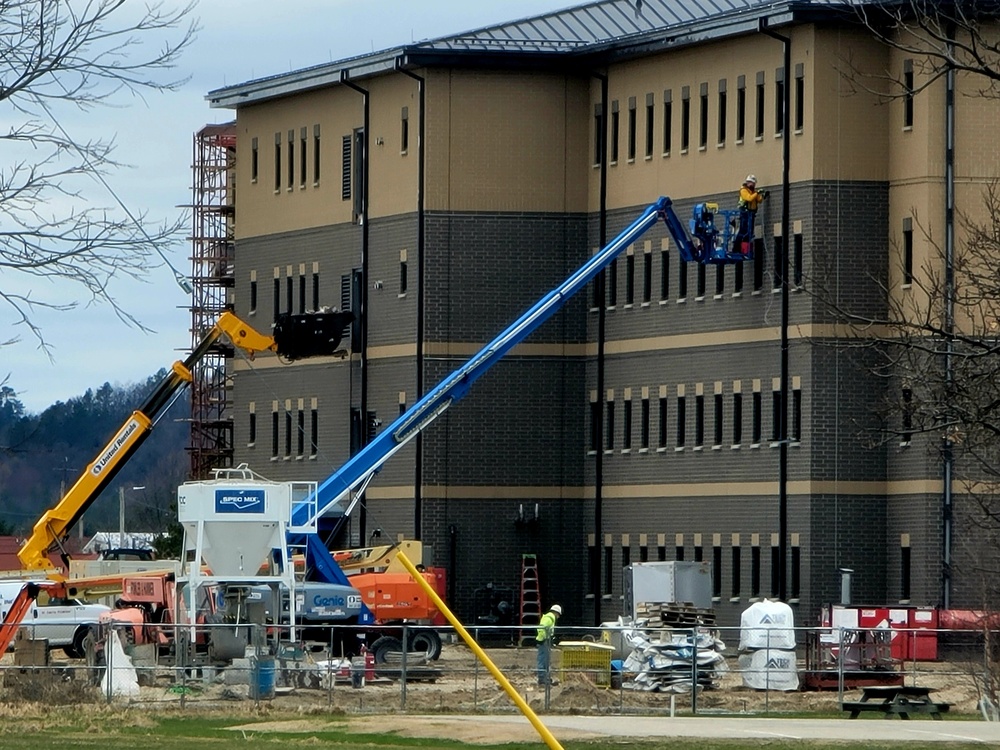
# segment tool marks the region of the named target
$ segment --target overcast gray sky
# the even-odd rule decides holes
[[[147,212],[152,220],[176,217],[191,200],[192,135],[206,124],[232,120],[232,111],[209,109],[204,97],[208,90],[414,41],[447,35],[583,4],[563,0],[203,0],[194,12],[203,28],[181,63],[192,80],[179,92],[147,97],[147,102],[135,101],[126,108],[96,110],[78,123],[64,116],[60,122],[72,134],[96,127],[105,135],[116,134],[118,159],[132,166],[110,176],[109,182],[133,214]],[[165,267],[153,270],[147,283],[120,283],[114,291],[121,303],[155,333],[147,333],[124,326],[107,308],[87,307],[68,313],[37,314],[56,362],[52,363],[23,332],[20,343],[0,349],[0,381],[5,376],[28,410],[37,414],[56,401],[63,401],[108,382],[115,384],[139,381],[182,356],[190,346],[188,298],[175,284],[171,271]],[[183,244],[169,253],[170,263],[189,275],[189,247]],[[9,312],[0,308],[0,341],[18,333]],[[96,205],[112,205],[112,199],[97,185],[87,197]],[[166,0],[166,4],[184,5],[184,0]]]

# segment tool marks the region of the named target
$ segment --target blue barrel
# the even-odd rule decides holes
[[[274,698],[275,692],[275,661],[272,656],[254,658],[251,673],[250,698],[254,700],[269,700]]]

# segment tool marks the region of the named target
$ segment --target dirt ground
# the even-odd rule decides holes
[[[365,715],[380,714],[379,726],[385,728],[391,715],[482,712],[517,713],[517,706],[463,643],[446,645],[440,659],[426,668],[409,666],[420,679],[402,684],[399,679],[380,677],[359,689],[352,687],[350,678],[313,664],[297,665],[278,662],[275,697],[267,703],[274,711],[324,714],[337,713],[367,721]],[[692,708],[689,693],[646,692],[595,685],[594,674],[555,670],[560,683],[552,687],[548,696],[537,686],[534,671],[535,650],[531,648],[495,648],[486,650],[496,665],[510,680],[519,695],[536,711],[552,713],[605,713],[666,714],[672,709],[687,715]],[[697,697],[697,711],[706,714],[778,714],[839,713],[837,691],[764,692],[744,687],[740,673],[732,671],[721,674],[717,689],[701,690]],[[181,686],[175,685],[173,671],[160,669],[156,680],[146,679],[136,702],[151,705],[183,704],[190,707],[255,702],[246,684],[227,680],[224,672],[195,674]],[[952,703],[952,713],[976,713],[978,696],[969,665],[927,662],[907,666],[906,683],[934,687],[934,701]],[[46,691],[51,701],[71,692],[67,684],[82,682],[84,669],[63,659],[70,672],[54,674],[53,686]],[[19,698],[10,686],[3,689],[8,700]],[[730,670],[736,670],[736,657],[726,658]],[[857,699],[858,690],[847,692],[847,699]],[[11,664],[8,654],[2,665]]]

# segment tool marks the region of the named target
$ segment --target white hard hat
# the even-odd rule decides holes
[[[745,180],[745,183],[752,183],[756,184],[757,180],[756,176],[752,174],[748,174]]]
[[[562,613],[562,609],[560,605],[556,604],[554,604],[550,609],[550,611],[556,613],[557,615],[561,615]]]

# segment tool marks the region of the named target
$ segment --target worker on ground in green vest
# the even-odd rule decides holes
[[[541,616],[536,635],[537,655],[537,676],[539,686],[556,683],[550,676],[550,669],[551,651],[556,623],[563,610],[560,605],[554,603],[548,611]]]

